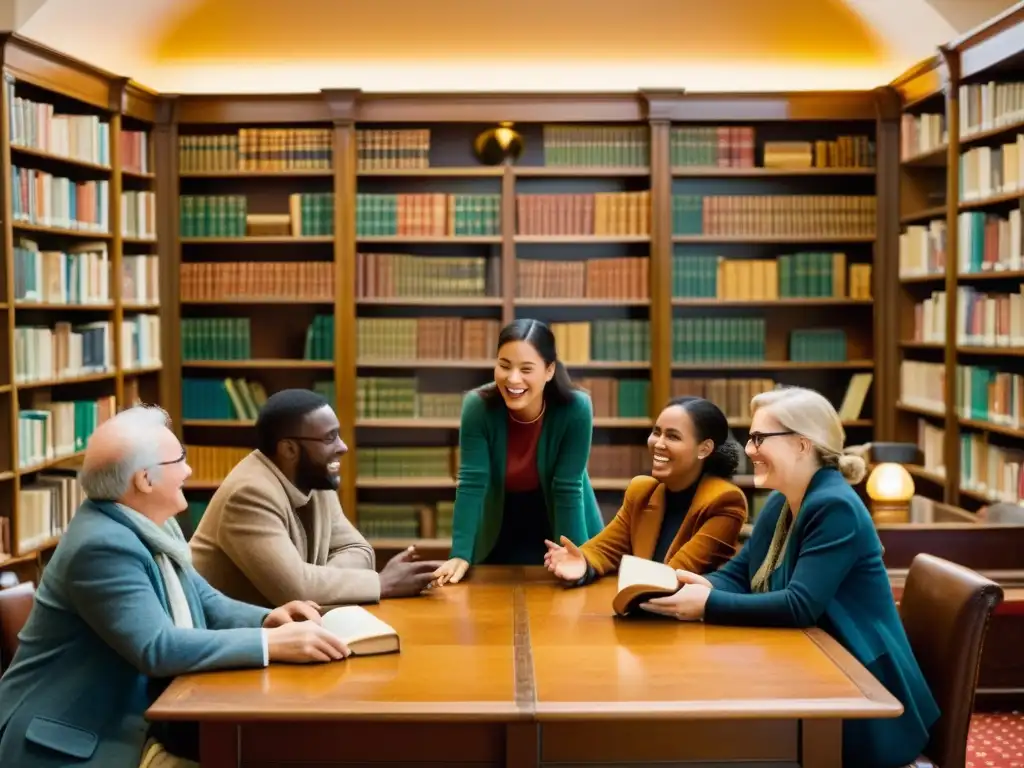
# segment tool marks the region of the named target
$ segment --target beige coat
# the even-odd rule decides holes
[[[344,515],[335,491],[315,491],[303,495],[260,451],[254,451],[234,467],[213,496],[190,542],[195,568],[215,588],[237,600],[272,607],[297,599],[314,601],[322,606],[374,602],[380,599],[380,580],[376,571],[374,550]]]

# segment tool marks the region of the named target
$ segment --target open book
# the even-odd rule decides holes
[[[368,655],[398,652],[401,648],[398,634],[391,626],[360,606],[351,605],[333,608],[325,613],[322,618],[323,626],[341,639],[350,649],[353,655]]]
[[[629,555],[624,555],[619,566],[617,592],[613,599],[613,609],[617,615],[624,616],[633,611],[642,603],[652,598],[670,595],[678,591],[680,586],[674,569],[669,565]]]

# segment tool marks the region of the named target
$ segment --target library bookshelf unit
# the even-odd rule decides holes
[[[170,291],[181,299],[164,310],[164,322],[182,331],[165,349],[170,391],[165,403],[183,432],[194,474],[187,488],[196,518],[229,467],[253,446],[252,419],[263,396],[285,386],[314,387],[333,397],[349,451],[342,464],[343,509],[380,551],[391,552],[412,541],[441,556],[447,552],[457,471],[459,414],[464,391],[492,380],[497,331],[515,317],[539,318],[552,325],[569,373],[593,395],[595,418],[590,474],[607,517],[615,511],[630,477],[649,470],[645,442],[653,417],[672,394],[706,394],[727,409],[738,442],[745,442],[750,394],[775,382],[815,386],[843,409],[850,442],[885,436],[892,403],[878,410],[874,384],[886,378],[885,338],[874,319],[880,285],[877,266],[896,259],[897,222],[875,213],[894,203],[899,111],[888,88],[876,92],[723,95],[670,92],[572,95],[379,95],[347,90],[284,96],[171,96],[156,153],[179,202],[168,210],[168,255],[178,263]],[[474,153],[474,139],[506,121],[524,139],[516,162],[484,166]],[[875,219],[892,226],[882,237]]]
[[[156,114],[157,96],[128,81],[86,66],[18,37],[3,38],[3,97],[0,101],[3,233],[0,308],[3,353],[0,372],[0,568],[38,568],[42,566],[81,499],[74,469],[92,430],[117,409],[138,400],[161,402],[160,279],[156,255],[156,204],[150,133]]]
[[[904,224],[929,227],[904,236],[900,257],[903,304],[900,410],[902,438],[919,441],[925,462],[913,472],[948,502],[973,510],[994,502],[1022,503],[1021,466],[1024,459],[1024,330],[1022,284],[1024,277],[1024,239],[1021,222],[1024,181],[1024,8],[1017,7],[942,48],[939,57],[916,68],[893,84],[902,97],[905,129],[911,124],[906,115],[932,114],[931,138],[938,138],[935,127],[941,115],[947,139],[901,165]],[[932,171],[911,171],[911,162],[934,165]]]

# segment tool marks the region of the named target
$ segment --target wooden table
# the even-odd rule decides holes
[[[654,616],[614,620],[611,610],[614,577],[581,589],[562,589],[541,569],[477,567],[465,583],[440,589],[422,598],[386,601],[369,609],[397,628],[404,643],[400,654],[353,658],[339,663],[193,675],[177,678],[147,713],[152,720],[199,720],[202,767],[334,765],[508,766],[673,761],[704,765],[724,761],[770,761],[759,766],[792,765],[833,768],[841,764],[841,718],[897,717],[903,707],[830,637],[820,631],[740,629],[679,622]]]

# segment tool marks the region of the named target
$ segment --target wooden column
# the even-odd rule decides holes
[[[650,301],[649,317],[651,345],[650,356],[651,395],[650,412],[653,420],[671,395],[672,365],[672,183],[670,150],[671,112],[684,92],[680,91],[644,91],[650,135],[651,236],[649,257]]]
[[[872,270],[873,320],[873,342],[875,358],[874,381],[873,435],[876,441],[893,441],[897,439],[897,402],[899,398],[899,372],[900,368],[899,337],[900,319],[898,310],[899,278],[900,194],[899,182],[900,166],[900,98],[895,90],[887,86],[875,90],[877,112],[876,125],[876,235]]]
[[[153,142],[155,182],[154,186],[157,202],[157,253],[159,265],[162,362],[159,388],[164,400],[160,404],[171,416],[176,434],[183,440],[182,417],[182,391],[180,278],[181,248],[179,230],[179,182],[177,104],[176,97],[163,97],[158,105],[156,119],[152,134]]]
[[[337,415],[340,423],[342,439],[349,448],[342,462],[342,484],[340,490],[342,507],[349,520],[357,524],[356,454],[358,449],[356,437],[356,394],[358,339],[356,320],[356,227],[355,223],[357,162],[355,117],[358,90],[323,90],[322,94],[327,102],[333,125],[334,211],[334,272],[335,276],[334,337],[334,375]]]
[[[112,350],[115,376],[115,400],[118,411],[125,408],[123,354],[122,343],[124,318],[123,299],[123,239],[121,214],[122,180],[121,169],[120,136],[122,128],[122,116],[125,106],[125,90],[128,82],[126,78],[112,83],[110,97],[109,158],[111,169],[109,188],[109,224],[111,236],[109,257],[111,274],[109,281],[114,307]]]
[[[946,123],[948,135],[946,189],[947,232],[946,237],[947,249],[945,283],[944,289],[947,297],[946,322],[946,336],[944,348],[945,378],[945,421],[944,462],[946,473],[944,502],[956,506],[959,502],[960,477],[959,444],[959,423],[956,411],[956,374],[957,356],[956,345],[958,320],[956,306],[958,268],[959,158],[960,153],[958,92],[960,76],[960,55],[944,46],[940,50],[946,65],[947,75],[944,86],[946,106]]]

